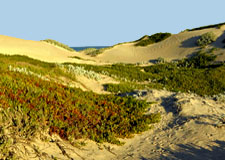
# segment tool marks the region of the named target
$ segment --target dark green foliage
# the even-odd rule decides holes
[[[190,29],[187,30],[189,31],[193,31],[205,29],[210,28],[219,28],[223,25],[225,25],[225,23],[218,23],[220,24],[209,25],[196,28]]]
[[[69,47],[69,46],[55,40],[49,39],[45,39],[47,40],[40,40],[54,45],[55,45],[65,49],[69,51],[73,51],[71,52],[76,51],[74,49]]]
[[[138,42],[134,45],[137,46],[146,46],[154,43],[158,43],[158,42],[162,41],[171,36],[171,33],[158,33],[154,34],[150,36],[145,35],[145,36],[135,42]]]

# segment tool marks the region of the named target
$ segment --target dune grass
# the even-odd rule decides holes
[[[85,53],[86,55],[90,55],[90,56],[94,57],[98,55],[103,53],[105,51],[111,48],[113,48],[113,46],[111,47],[102,48],[98,49],[94,48],[89,48],[79,51]]]
[[[41,40],[41,41],[49,43],[54,45],[65,49],[72,52],[75,51],[72,47],[71,49],[68,45],[62,43],[55,40],[49,39],[45,39],[47,40]]]

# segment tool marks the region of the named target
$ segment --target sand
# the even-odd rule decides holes
[[[12,55],[24,55],[29,57],[35,59],[47,62],[58,63],[69,62],[80,63],[93,64],[97,65],[100,63],[93,62],[95,61],[76,59],[77,58],[72,58],[70,57],[76,56],[77,52],[76,51],[72,52],[48,43],[39,41],[25,40],[17,38],[1,35],[0,36],[0,52],[1,54]]]
[[[135,43],[126,43],[118,45],[106,50],[101,54],[96,57],[92,57],[85,54],[81,52],[71,52],[64,49],[45,42],[26,40],[0,35],[0,53],[12,55],[16,54],[29,56],[29,57],[43,61],[50,62],[55,62],[59,63],[66,62],[70,62],[90,64],[98,65],[116,63],[142,63],[151,62],[161,57],[168,61],[185,58],[199,51],[201,49],[195,44],[199,36],[207,32],[214,32],[218,37],[217,41],[212,44],[208,48],[216,47],[219,48],[214,54],[218,55],[217,60],[221,61],[225,61],[225,52],[224,43],[221,41],[225,39],[225,25],[220,28],[221,29],[213,28],[207,29],[188,32],[186,31],[173,35],[165,40],[161,42],[157,43],[144,47],[134,47]],[[74,56],[80,57],[80,59],[74,58],[70,58]]]
[[[224,45],[221,40],[225,39],[225,26],[221,27],[223,28],[218,29],[214,28],[201,30],[200,31],[184,32],[177,34],[175,34],[165,40],[161,42],[144,47],[139,46],[139,47],[134,46],[135,43],[126,43],[121,45],[117,45],[115,46],[111,49],[106,50],[104,53],[97,56],[96,59],[100,60],[104,62],[119,62],[128,63],[147,62],[152,61],[160,57],[161,57],[168,61],[185,58],[196,52],[200,50],[200,47],[196,46],[196,42],[200,35],[204,34],[204,33],[212,31],[219,37],[216,42],[215,42],[210,46],[220,48],[215,54],[218,54],[217,60],[225,60],[225,56],[224,52],[225,52]]]

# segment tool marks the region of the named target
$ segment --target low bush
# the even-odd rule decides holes
[[[208,32],[204,34],[197,40],[197,44],[202,47],[204,47],[210,44],[215,41],[216,41],[217,37],[216,36],[213,32]]]
[[[69,46],[55,40],[49,39],[45,39],[47,40],[41,40],[41,41],[49,43],[57,46],[65,49],[69,51],[73,51],[71,52],[76,51],[74,49],[69,47]]]
[[[208,53],[200,52],[195,55],[189,58],[190,59],[185,59],[184,61],[180,61],[180,64],[179,62],[178,66],[187,67],[201,68],[205,68],[210,66],[214,61],[216,59],[216,55],[215,55]],[[213,53],[213,50],[212,51]]]

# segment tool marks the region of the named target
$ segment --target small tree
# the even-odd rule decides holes
[[[216,36],[213,32],[208,32],[204,34],[200,37],[201,38],[197,40],[197,44],[202,47],[204,47],[210,44],[215,41],[216,41],[217,37]]]

